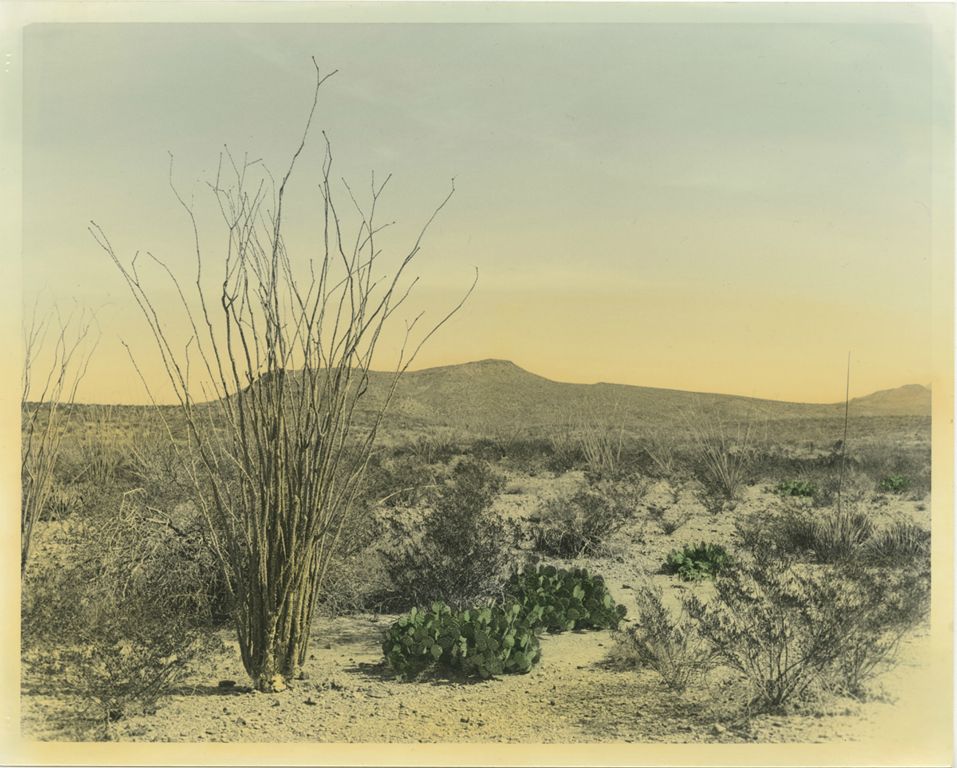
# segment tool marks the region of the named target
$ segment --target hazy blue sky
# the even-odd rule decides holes
[[[840,400],[847,349],[854,350],[856,393],[930,379],[932,155],[933,132],[950,133],[949,122],[934,123],[931,30],[923,24],[649,24],[141,24],[36,25],[26,28],[24,48],[24,290],[28,300],[40,290],[60,300],[74,296],[99,309],[103,336],[82,395],[87,400],[142,401],[144,396],[118,338],[131,340],[151,377],[156,373],[149,339],[118,274],[85,231],[94,218],[124,254],[150,249],[189,274],[191,233],[167,186],[168,150],[174,153],[177,185],[188,195],[195,192],[208,258],[215,264],[219,230],[205,191],[223,143],[281,172],[297,142],[311,97],[314,55],[323,70],[340,69],[322,90],[316,128],[325,129],[333,145],[337,172],[362,187],[371,171],[394,174],[382,207],[400,222],[386,245],[404,244],[455,180],[457,191],[431,233],[418,266],[422,291],[409,305],[436,315],[466,289],[477,265],[481,279],[471,302],[424,350],[418,367],[500,356],[547,377],[570,381],[609,381],[800,400]],[[291,244],[305,249],[316,224],[315,172],[322,154],[318,139],[308,148],[289,195]],[[390,336],[383,348],[385,365],[397,342]]]

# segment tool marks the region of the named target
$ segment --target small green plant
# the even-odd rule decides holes
[[[782,497],[814,497],[817,492],[816,486],[812,482],[804,480],[797,481],[793,480],[779,483],[776,487],[775,492]]]
[[[428,611],[415,608],[400,618],[387,630],[382,646],[387,665],[401,676],[412,676],[434,667],[486,679],[500,674],[527,673],[540,658],[539,641],[520,604],[491,605],[455,613],[445,603],[435,602]]]
[[[879,484],[879,488],[882,492],[897,493],[902,493],[910,487],[910,481],[906,476],[898,474],[893,474],[883,478]]]
[[[541,627],[553,633],[571,630],[594,629],[616,629],[626,612],[625,607],[615,603],[602,577],[598,575],[592,576],[584,569],[563,570],[550,565],[540,565],[534,570],[514,574],[505,586],[506,596],[521,605],[523,613],[534,627]]]
[[[671,535],[691,519],[691,513],[687,511],[682,512],[677,513],[670,517],[662,515],[657,519],[658,524],[662,532],[667,536]]]
[[[694,581],[706,579],[712,579],[729,568],[732,564],[731,557],[723,546],[717,544],[702,542],[694,547],[686,545],[681,551],[673,550],[669,553],[666,559],[664,569],[666,573],[676,574],[686,581]]]

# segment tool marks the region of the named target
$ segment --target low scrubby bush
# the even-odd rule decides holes
[[[856,504],[845,504],[838,508],[831,508],[817,512],[808,509],[791,507],[775,511],[765,511],[760,515],[738,523],[736,533],[743,546],[752,551],[763,549],[783,555],[792,555],[820,563],[836,563],[848,561],[863,556],[877,528],[865,508]]]
[[[666,573],[677,575],[686,581],[694,581],[713,578],[729,569],[732,564],[731,557],[725,548],[718,544],[702,542],[693,546],[685,545],[681,551],[673,550],[667,555],[664,567]]]
[[[116,514],[77,522],[71,532],[76,547],[53,564],[34,563],[28,571],[22,589],[22,641],[29,668],[88,706],[82,714],[100,726],[99,736],[109,735],[109,723],[127,714],[152,709],[159,698],[184,678],[194,664],[222,647],[212,629],[220,609],[210,591],[211,571],[199,555],[202,545],[173,522],[129,500]]]
[[[503,487],[503,479],[484,462],[465,457],[455,465],[448,478],[436,492],[432,505],[419,525],[397,523],[397,548],[385,553],[385,566],[391,586],[388,602],[392,607],[402,609],[441,601],[459,610],[500,592],[510,558],[512,534],[490,509],[492,502]]]
[[[389,508],[410,507],[427,501],[444,478],[444,468],[431,465],[421,456],[415,453],[403,453],[390,456],[375,455],[370,458],[364,482],[364,496],[371,503],[380,504]]]
[[[916,523],[906,520],[899,520],[877,531],[868,541],[862,555],[868,563],[887,567],[902,566],[922,566],[929,569],[931,552],[931,531]]]
[[[874,533],[874,525],[870,517],[863,508],[845,505],[828,511],[814,520],[811,530],[812,551],[817,562],[830,563],[846,561],[859,555]]]
[[[696,413],[688,418],[688,425],[694,441],[694,448],[687,458],[691,472],[697,481],[697,493],[699,500],[708,511],[715,514],[736,504],[758,454],[758,450],[750,424],[732,426],[718,419]]]
[[[550,501],[544,505],[539,521],[532,527],[532,543],[535,550],[549,556],[571,558],[602,552],[606,546],[608,539],[625,525],[634,513],[643,488],[633,482],[598,482],[582,488],[573,494]]]
[[[591,576],[585,569],[558,569],[550,565],[540,565],[533,570],[514,574],[504,588],[507,598],[516,602],[533,626],[543,628],[550,632],[587,629],[616,629],[626,612],[625,607],[615,603],[602,577],[598,575]]]
[[[646,585],[636,591],[637,615],[635,624],[616,636],[617,654],[621,660],[654,670],[658,673],[669,688],[676,691],[683,691],[696,680],[700,681],[716,664],[717,657],[713,648],[701,638],[693,622],[683,608],[677,617],[663,604],[660,590],[650,585]]]
[[[917,572],[888,572],[837,566],[809,566],[760,556],[747,566],[740,566],[715,583],[716,595],[707,603],[694,595],[684,603],[703,639],[709,642],[723,665],[738,672],[748,683],[753,693],[752,705],[774,710],[805,697],[813,690],[839,689],[858,693],[866,681],[892,661],[899,638],[925,616],[929,595],[929,580]]]
[[[518,603],[508,603],[455,612],[442,602],[434,602],[429,610],[414,609],[398,619],[387,631],[382,646],[387,665],[401,676],[414,676],[433,666],[485,679],[497,675],[528,672],[540,657],[539,641],[529,620]]]

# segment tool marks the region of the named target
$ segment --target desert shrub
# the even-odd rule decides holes
[[[64,486],[55,480],[51,485],[45,506],[45,518],[51,521],[62,520],[81,513],[85,510],[86,504],[83,490],[80,486],[73,484]]]
[[[880,491],[894,493],[902,493],[908,489],[910,485],[910,481],[906,476],[894,474],[882,478],[878,486]]]
[[[790,481],[783,481],[776,486],[775,491],[778,495],[785,497],[813,497],[816,492],[816,488],[813,482],[805,480],[792,480]]]
[[[698,498],[708,511],[715,513],[735,504],[748,477],[758,451],[750,425],[737,427],[732,431],[730,426],[716,419],[709,419],[702,415],[696,415],[688,420],[695,447],[689,456],[691,463],[690,469],[698,484]]]
[[[602,552],[609,538],[624,526],[632,516],[640,498],[641,488],[633,483],[606,483],[591,484],[571,494],[550,501],[545,504],[539,520],[532,528],[532,543],[535,550],[549,556],[572,558]]]
[[[703,638],[710,643],[722,664],[744,676],[753,693],[752,705],[774,709],[803,698],[812,691],[837,687],[860,690],[863,683],[893,659],[893,652],[901,636],[925,615],[929,582],[918,576],[898,575],[833,566],[800,566],[780,559],[760,557],[715,582],[716,597],[706,603],[695,595],[684,603]]]
[[[843,506],[828,511],[816,519],[811,529],[812,549],[815,558],[818,562],[831,563],[849,560],[861,554],[864,547],[872,537],[874,530],[874,525],[868,514],[861,508],[848,505]]]
[[[841,608],[846,612],[843,620],[845,627],[840,643],[838,656],[832,670],[831,685],[841,692],[855,696],[866,693],[867,683],[878,674],[895,664],[897,651],[905,634],[925,619],[929,609],[930,587],[930,575],[928,570],[907,567],[903,568],[855,568],[851,574],[852,578],[844,580],[845,590],[842,596]]]
[[[476,676],[484,679],[503,674],[528,672],[540,656],[539,640],[518,603],[492,605],[455,612],[442,602],[434,602],[429,610],[413,609],[394,623],[386,632],[382,646],[385,659],[389,667],[402,676],[412,676],[432,667],[458,672],[466,676]]]
[[[868,563],[888,567],[899,566],[922,565],[929,568],[930,560],[931,532],[922,526],[909,520],[899,520],[877,531],[867,542],[862,555]]]
[[[388,458],[376,453],[370,458],[363,484],[363,496],[367,501],[377,503],[390,508],[409,507],[428,501],[445,476],[443,469],[432,465],[419,454],[402,452]]]
[[[431,508],[419,526],[399,525],[397,549],[385,553],[386,568],[391,584],[390,605],[401,608],[441,601],[459,609],[499,592],[510,557],[511,535],[508,529],[490,510],[491,503],[503,487],[503,478],[491,470],[487,463],[470,458],[465,458],[456,463],[449,477],[436,492]]]
[[[562,432],[550,439],[551,452],[545,468],[557,474],[561,474],[576,469],[585,467],[585,455],[579,442],[566,432]]]
[[[667,555],[664,566],[664,572],[680,576],[684,581],[694,581],[706,579],[713,579],[718,575],[728,570],[732,564],[732,558],[722,545],[702,542],[693,546],[685,545],[681,551],[673,550]]]
[[[114,515],[83,521],[74,528],[78,542],[70,557],[30,571],[23,587],[22,626],[24,648],[33,672],[54,681],[59,690],[75,696],[88,707],[82,714],[101,726],[100,736],[109,734],[109,723],[131,712],[154,708],[158,699],[184,678],[195,662],[221,647],[212,630],[216,607],[210,602],[207,565],[191,558],[196,544],[174,525],[155,521],[151,512],[130,501]]]
[[[635,624],[616,636],[617,654],[621,660],[654,670],[661,676],[667,686],[676,691],[684,691],[694,680],[703,678],[717,663],[714,649],[700,637],[694,624],[683,607],[676,618],[663,603],[660,590],[650,585],[645,585],[636,591],[637,619]]]
[[[751,552],[761,552],[771,555],[789,556],[806,554],[813,551],[815,543],[815,519],[809,510],[802,507],[787,506],[783,508],[763,509],[756,513],[735,522],[735,537],[741,549]]]
[[[843,501],[861,501],[873,494],[874,488],[873,480],[857,466],[855,462],[849,460],[842,480],[839,468],[835,468],[821,475],[816,485],[813,501],[814,507],[825,508],[836,506],[839,500]]]
[[[820,563],[836,563],[849,561],[865,555],[865,550],[875,533],[875,525],[863,506],[847,503],[838,508],[832,508],[817,512],[792,506],[776,511],[767,510],[746,520],[739,521],[736,527],[737,538],[744,548],[753,552],[762,550],[783,555],[790,555]]]
[[[581,465],[581,458],[573,454],[567,455],[562,453],[563,446],[550,438],[514,435],[493,440],[486,438],[474,441],[469,448],[469,454],[478,459],[532,475],[545,470],[553,472],[565,472]]]
[[[915,498],[921,498],[930,492],[931,480],[931,454],[929,445],[913,446],[880,444],[864,446],[855,451],[852,457],[854,466],[869,478],[872,490],[875,486],[881,492],[907,494]]]
[[[645,472],[649,475],[660,479],[670,479],[675,477],[679,474],[681,467],[679,456],[673,441],[670,441],[659,435],[649,435],[642,442],[641,449],[643,453],[643,458],[641,462]]]
[[[826,595],[822,583],[783,564],[766,562],[749,568],[739,568],[717,582],[715,598],[706,604],[694,595],[686,603],[687,612],[696,622],[701,636],[710,643],[723,664],[740,673],[750,685],[753,695],[752,704],[774,708],[801,697],[836,660],[838,652],[840,622],[833,615],[834,603],[821,599]]]
[[[384,532],[384,518],[376,514],[370,499],[359,499],[354,503],[365,505],[366,509],[350,517],[344,524],[341,536],[343,544],[331,559],[322,583],[322,589],[318,599],[317,607],[324,616],[334,617],[369,611],[377,611],[388,581],[388,577],[378,547]]]
[[[648,507],[649,517],[654,521],[665,535],[669,536],[689,521],[692,515],[688,510],[679,511],[669,515],[667,510],[658,506],[652,505]]]
[[[625,607],[615,603],[602,577],[598,575],[592,576],[584,569],[558,569],[550,565],[539,565],[535,569],[513,574],[505,588],[507,599],[516,601],[533,627],[541,627],[550,632],[589,629],[616,629],[626,612]]]
[[[446,464],[463,452],[457,443],[449,435],[431,434],[427,436],[421,436],[406,446],[404,451],[416,457],[426,465]]]

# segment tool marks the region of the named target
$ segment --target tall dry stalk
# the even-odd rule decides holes
[[[732,425],[716,416],[707,416],[697,404],[692,412],[683,416],[693,441],[694,461],[693,471],[702,487],[702,499],[712,512],[718,511],[727,503],[734,505],[758,453],[758,445],[752,421]]]
[[[576,433],[578,444],[589,471],[601,477],[613,477],[620,473],[622,466],[622,454],[624,439],[624,425],[620,426],[616,433],[607,424],[607,420],[602,418],[597,406],[590,404],[579,418]],[[613,412],[618,410],[616,405]]]
[[[192,333],[184,349],[175,347],[141,278],[136,258],[124,265],[101,228],[92,222],[91,233],[117,266],[149,324],[186,423],[187,438],[177,449],[231,592],[240,649],[245,668],[260,691],[280,690],[305,662],[313,612],[330,562],[362,506],[356,502],[375,437],[399,380],[425,342],[460,308],[468,296],[414,342],[410,339],[420,315],[409,324],[394,372],[380,375],[378,396],[360,425],[358,407],[374,383],[370,369],[383,329],[409,296],[413,285],[400,285],[430,226],[453,192],[438,205],[390,277],[382,278],[376,208],[387,182],[371,184],[371,199],[364,208],[344,181],[343,185],[358,218],[358,231],[351,239],[344,231],[330,180],[332,153],[327,137],[319,187],[322,197],[322,236],[318,254],[297,267],[285,246],[283,211],[287,185],[308,138],[324,77],[317,66],[315,89],[303,136],[276,191],[268,174],[253,182],[256,163],[237,163],[227,150],[225,158],[231,181],[224,183],[222,158],[212,190],[228,232],[220,282],[215,291],[203,287],[204,261],[194,209],[172,188],[189,220],[194,237],[196,268],[194,288],[187,289],[164,263],[148,253],[174,286]]]
[[[26,571],[35,525],[41,519],[49,498],[62,441],[72,413],[77,389],[86,372],[95,344],[89,342],[93,316],[83,310],[65,317],[56,308],[44,319],[40,318],[35,304],[29,323],[24,327],[24,363],[22,372],[21,425],[21,574]],[[39,360],[46,343],[52,343],[51,360],[45,364]],[[37,365],[43,365],[42,379],[36,379]]]

